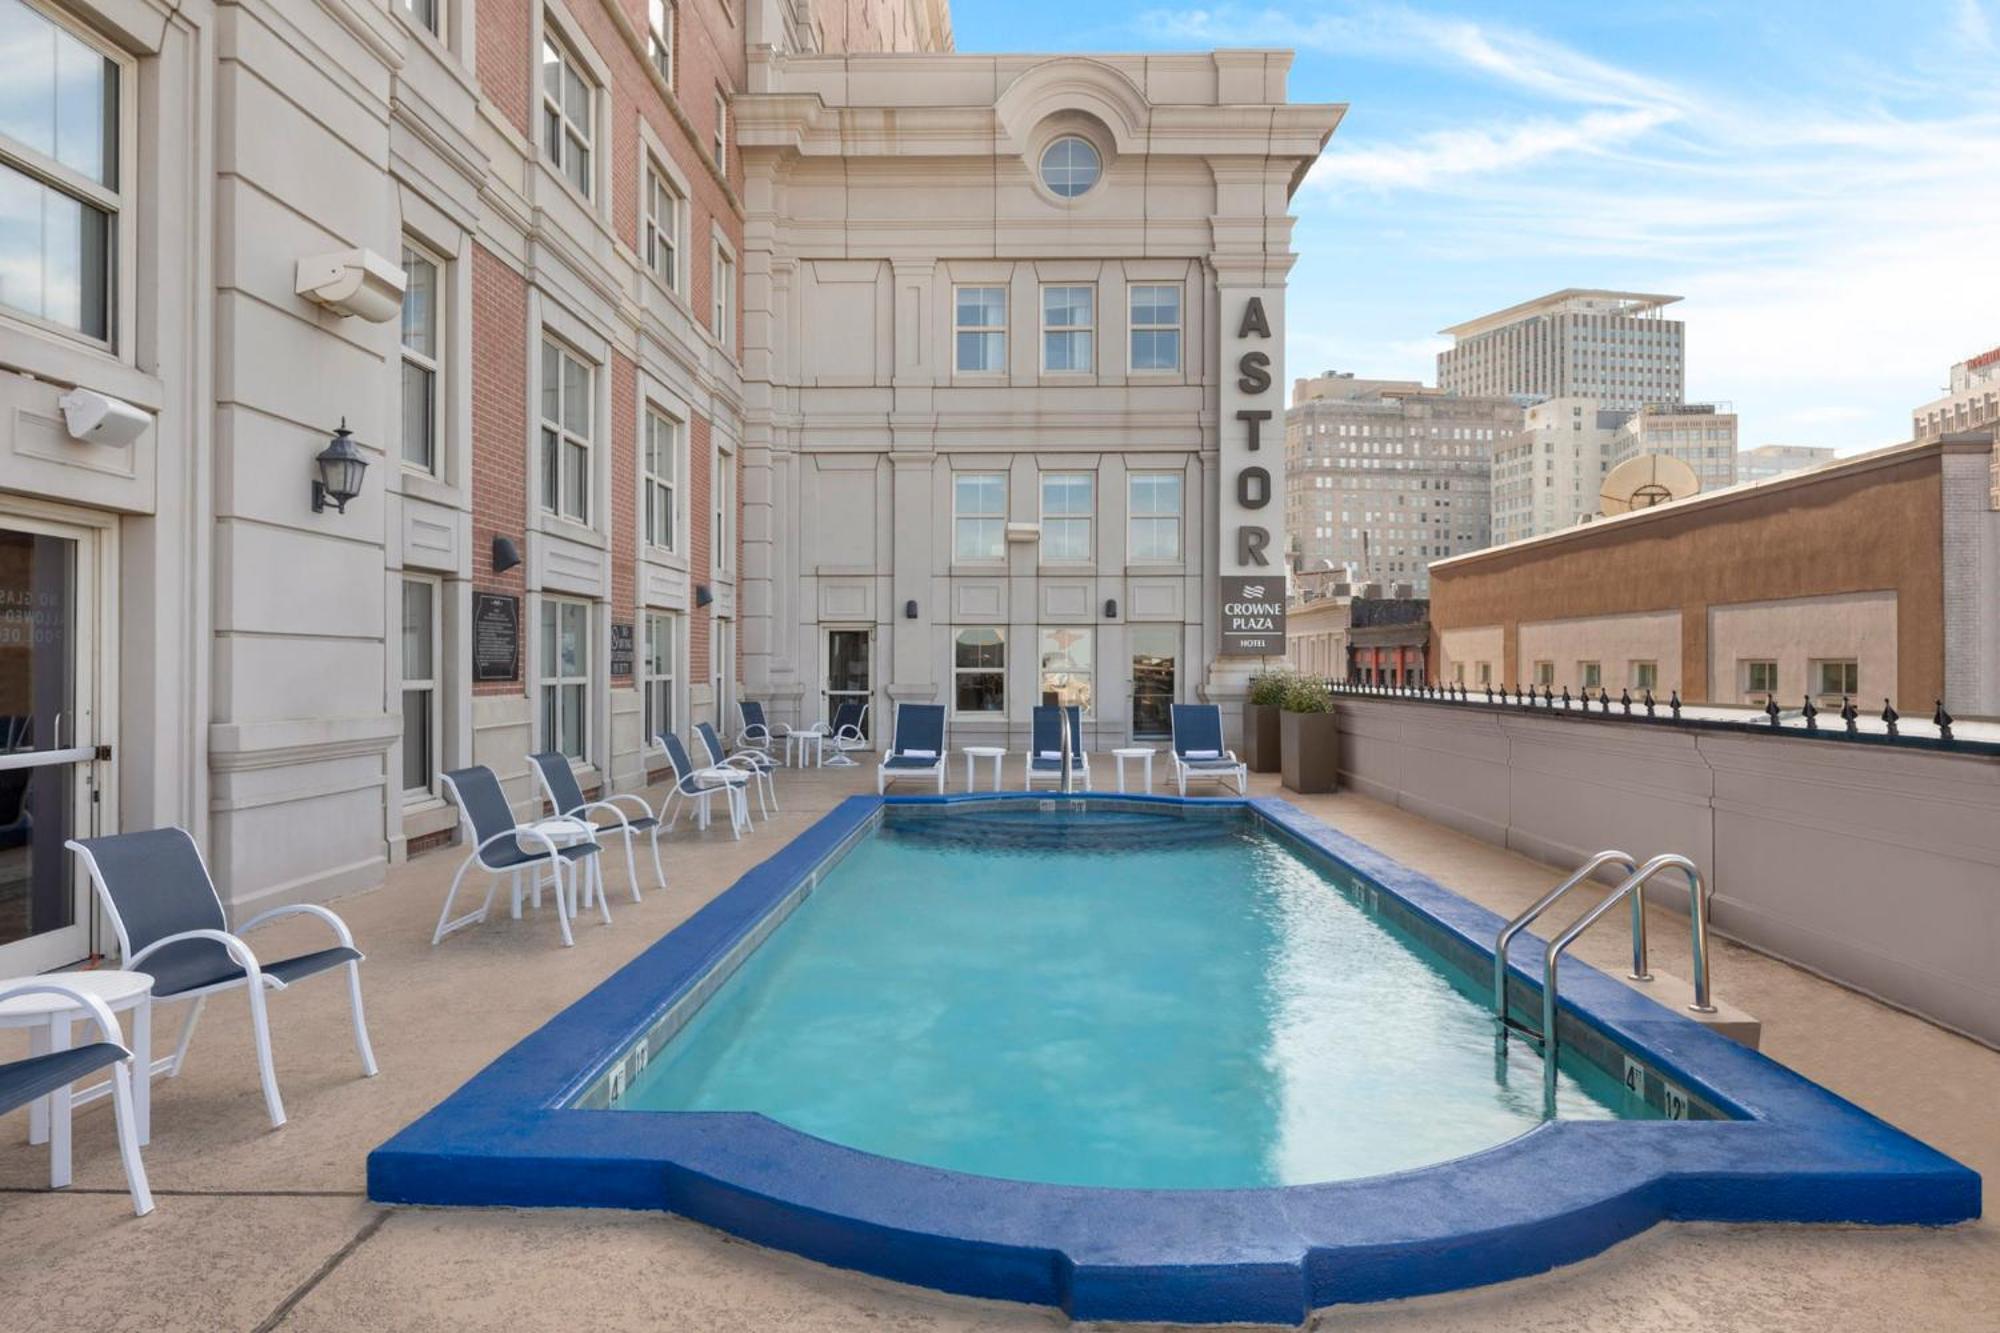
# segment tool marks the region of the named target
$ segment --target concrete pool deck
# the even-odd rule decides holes
[[[1060,1327],[1052,1311],[960,1300],[830,1270],[655,1213],[381,1210],[362,1197],[365,1154],[848,795],[873,788],[867,767],[781,775],[785,813],[738,844],[721,828],[667,838],[668,889],[635,906],[623,892],[622,856],[612,862],[614,926],[579,923],[576,949],[559,949],[549,915],[471,929],[431,950],[428,934],[459,854],[447,849],[393,869],[386,887],[338,903],[371,961],[363,968],[381,1077],[357,1078],[340,985],[320,979],[273,998],[274,1045],[292,1123],[273,1133],[263,1118],[240,996],[212,1003],[181,1079],[156,1084],[154,1140],[146,1155],[160,1210],[132,1219],[103,1111],[78,1116],[76,1189],[47,1193],[45,1152],[25,1145],[25,1112],[6,1117],[0,1160],[0,1274],[7,1328],[584,1328],[1001,1330]],[[2000,1228],[1986,1220],[1949,1230],[1665,1225],[1579,1266],[1509,1285],[1394,1305],[1334,1308],[1315,1317],[1314,1328],[1635,1329],[1973,1328],[2000,1315]],[[1802,972],[1722,942],[1713,965],[1717,995],[1763,1019],[1766,1053],[1990,1176],[2000,1164],[2000,1054]],[[1550,886],[1557,872],[1361,797],[1298,798],[1299,806],[1495,911],[1510,912]],[[1661,911],[1652,936],[1660,965],[1685,973],[1685,924]],[[1627,944],[1608,924],[1579,943],[1581,957],[1615,968]],[[308,923],[287,923],[267,935],[271,950],[313,939]],[[163,1006],[158,1027],[167,1034],[178,1014]],[[1252,792],[1284,795],[1265,777]]]

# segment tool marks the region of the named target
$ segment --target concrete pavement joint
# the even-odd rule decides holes
[[[345,1261],[378,1232],[390,1216],[391,1210],[384,1208],[379,1210],[363,1224],[355,1234],[298,1286],[254,1329],[252,1333],[270,1333],[286,1319],[294,1308]]]

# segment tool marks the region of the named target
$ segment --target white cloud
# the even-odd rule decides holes
[[[1481,129],[1441,131],[1422,136],[1411,144],[1326,152],[1312,168],[1307,182],[1322,187],[1353,185],[1384,189],[1431,189],[1458,177],[1518,169],[1545,158],[1566,154],[1598,154],[1646,133],[1672,117],[1663,108],[1589,112],[1571,121],[1536,119],[1499,132]]]

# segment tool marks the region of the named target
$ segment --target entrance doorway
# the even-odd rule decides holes
[[[97,746],[109,738],[102,667],[110,623],[105,614],[108,532],[0,513],[0,975],[33,973],[70,963],[91,953],[88,886],[63,842],[113,826],[98,799],[104,776]]]
[[[872,703],[871,658],[872,630],[831,628],[826,631],[825,717],[830,723],[842,704],[852,702],[866,706]],[[871,736],[874,720],[872,713],[865,716],[862,728],[864,736]]]
[[[1132,650],[1132,702],[1131,735],[1135,738],[1161,738],[1171,736],[1171,705],[1176,701],[1178,648],[1181,638],[1181,626],[1140,624],[1129,627]]]

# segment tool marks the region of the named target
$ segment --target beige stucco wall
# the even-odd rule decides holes
[[[1441,659],[1439,667],[1441,680],[1477,687],[1489,682],[1481,682],[1480,666],[1484,664],[1490,668],[1490,683],[1497,687],[1505,680],[1503,627],[1497,625],[1458,628],[1440,633],[1439,640]]]
[[[1798,708],[1809,690],[1816,690],[1812,664],[1827,660],[1856,660],[1858,671],[1857,705],[1865,708],[1889,692],[1896,678],[1898,598],[1893,589],[1876,592],[1715,606],[1709,610],[1710,677],[1713,702],[1753,702],[1744,689],[1743,663],[1748,660],[1775,660],[1778,672],[1777,700],[1783,708]]]
[[[1536,684],[1535,666],[1539,662],[1553,663],[1553,689],[1578,691],[1584,685],[1579,664],[1593,661],[1601,665],[1601,687],[1614,691],[1635,686],[1631,671],[1632,663],[1650,661],[1657,665],[1656,693],[1663,697],[1682,685],[1680,612],[1670,611],[1521,623],[1518,629],[1515,679]]]

